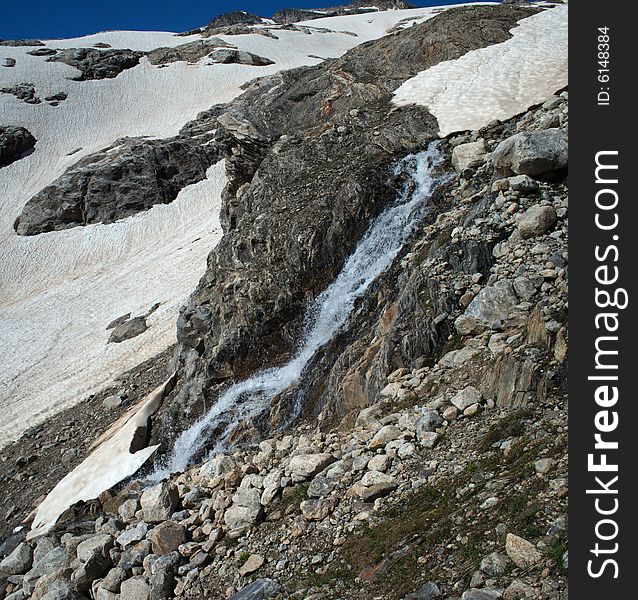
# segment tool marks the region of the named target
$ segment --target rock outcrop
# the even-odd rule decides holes
[[[11,47],[21,47],[40,46],[44,46],[45,44],[39,40],[33,39],[22,39],[18,40],[0,40],[0,46]]]
[[[174,47],[169,48],[161,47],[147,53],[147,57],[152,65],[168,64],[173,62],[182,61],[191,63],[195,63],[211,53],[215,48],[228,48],[233,46],[219,38],[210,38],[205,40],[199,40]]]
[[[23,155],[34,147],[36,143],[36,139],[26,128],[22,127],[0,126],[0,167],[8,165],[20,159]]]
[[[46,60],[67,64],[79,70],[82,74],[72,79],[79,81],[114,78],[123,71],[137,66],[141,57],[145,56],[143,52],[121,49],[72,48],[71,48],[69,49],[61,50]]]
[[[11,94],[15,96],[19,100],[21,100],[29,104],[37,104],[41,103],[41,99],[36,94],[36,89],[34,83],[23,83],[8,87],[0,88],[0,93]]]
[[[205,178],[207,169],[218,160],[219,154],[216,146],[207,144],[208,138],[193,139],[179,136],[162,140],[149,140],[138,138],[123,138],[110,147],[80,160],[53,183],[42,190],[27,203],[15,224],[15,230],[20,235],[30,235],[93,223],[110,223],[150,208],[154,205],[172,202],[182,188]]]
[[[290,8],[286,8],[276,11],[273,15],[273,19],[276,23],[285,24],[295,23],[301,21],[311,20],[333,16],[344,15],[357,14],[382,10],[391,10],[413,8],[413,5],[403,0],[381,0],[377,2],[370,2],[367,0],[354,0],[351,4],[318,10]]]

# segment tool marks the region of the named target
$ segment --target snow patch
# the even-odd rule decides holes
[[[568,6],[560,6],[521,20],[511,31],[513,37],[507,41],[470,52],[457,59],[440,63],[420,73],[400,86],[395,92],[393,102],[399,106],[414,104],[425,106],[438,120],[441,137],[462,130],[476,130],[495,120],[505,120],[543,101],[567,84]]]
[[[138,431],[147,427],[149,418],[156,411],[165,395],[173,388],[175,377],[174,373],[168,380],[144,398],[138,405],[133,407],[106,431],[93,445],[95,449],[85,460],[59,482],[36,509],[31,529],[27,536],[29,540],[46,534],[55,524],[60,516],[69,508],[78,502],[92,500],[124,479],[132,475],[149,459],[159,446],[153,445],[131,453],[131,445]]]

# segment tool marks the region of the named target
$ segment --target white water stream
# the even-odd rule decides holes
[[[221,395],[213,407],[202,418],[179,436],[167,461],[153,474],[152,479],[162,479],[171,473],[185,471],[191,460],[208,442],[208,432],[223,423],[231,422],[219,437],[214,451],[222,451],[229,435],[239,422],[246,422],[262,413],[269,405],[269,401],[299,379],[303,371],[317,351],[333,339],[345,325],[352,313],[356,302],[380,274],[391,264],[428,210],[430,197],[436,181],[432,174],[433,168],[442,162],[443,156],[435,141],[426,151],[406,157],[395,166],[395,175],[406,174],[411,182],[405,185],[395,204],[387,209],[375,219],[336,279],[311,305],[305,319],[305,332],[298,350],[286,365],[266,370],[231,386]]]

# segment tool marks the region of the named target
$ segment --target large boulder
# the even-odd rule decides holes
[[[150,588],[146,580],[143,576],[135,576],[121,583],[120,600],[150,600]]]
[[[68,568],[71,562],[71,558],[67,552],[63,547],[58,546],[52,549],[38,560],[34,560],[34,565],[25,575],[23,581],[23,588],[27,594],[32,594],[36,584],[39,579]]]
[[[474,168],[481,165],[486,159],[487,150],[484,139],[477,140],[479,141],[461,144],[453,148],[452,155],[452,163],[457,173],[462,173],[469,168]]]
[[[22,542],[5,558],[0,563],[0,572],[9,575],[18,575],[26,573],[31,568],[33,560],[33,553],[29,544]]]
[[[323,453],[319,454],[302,454],[293,457],[288,466],[288,470],[292,478],[293,482],[298,483],[313,477],[336,460],[331,454]]]
[[[175,511],[179,504],[179,494],[177,488],[173,485],[169,483],[160,483],[144,491],[140,499],[141,508],[143,512],[144,521],[148,523],[159,523],[168,520]]]
[[[557,221],[557,215],[555,210],[552,206],[534,205],[517,217],[516,222],[517,228],[522,238],[530,238],[542,235],[551,229]]]
[[[145,316],[138,316],[117,325],[111,332],[108,342],[111,343],[119,343],[138,336],[145,332],[148,328]]]
[[[524,174],[532,176],[537,176],[562,169],[568,165],[568,136],[563,130],[555,128],[539,131],[518,133],[502,141],[493,152],[492,159],[497,170],[500,174],[508,176],[516,174]]]
[[[0,167],[8,165],[20,159],[23,154],[35,146],[37,140],[25,127],[0,126]]]
[[[178,523],[171,521],[165,521],[150,531],[148,538],[152,544],[152,550],[155,555],[163,555],[168,554],[178,549],[178,547],[186,542],[186,530],[184,526]]]
[[[517,298],[512,285],[507,281],[501,281],[492,286],[487,286],[482,289],[467,307],[465,314],[489,326],[498,321],[505,320],[518,302]]]

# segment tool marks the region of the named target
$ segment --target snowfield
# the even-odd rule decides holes
[[[479,129],[494,120],[505,120],[546,99],[559,89],[567,85],[568,6],[559,6],[522,20],[512,31],[513,37],[508,41],[470,52],[455,60],[443,62],[420,73],[400,86],[395,93],[394,102],[399,106],[413,104],[425,106],[438,120],[441,137],[458,131]]]
[[[268,67],[179,62],[160,69],[143,58],[138,66],[108,80],[72,82],[78,72],[73,67],[27,54],[29,47],[0,47],[0,65],[9,57],[17,60],[15,68],[0,67],[1,88],[31,82],[40,97],[66,92],[69,98],[55,108],[47,103],[28,104],[8,94],[0,94],[0,124],[26,127],[38,139],[34,152],[0,171],[0,421],[0,447],[18,438],[25,429],[107,387],[116,376],[157,354],[175,342],[176,314],[204,272],[206,257],[222,236],[219,220],[220,194],[225,184],[224,163],[210,167],[206,179],[182,190],[175,201],[109,225],[92,225],[27,237],[16,236],[12,226],[27,201],[80,159],[126,136],[172,137],[201,111],[236,98],[245,82],[282,70],[319,63],[319,58],[337,57],[358,44],[380,37],[402,22],[404,27],[434,16],[442,9],[427,8],[324,18],[301,23],[312,31],[277,31],[278,40],[258,35],[218,36],[239,48],[275,61]],[[566,8],[560,7],[522,21],[511,40],[429,69],[403,85],[396,94],[397,104],[416,102],[428,106],[439,121],[442,134],[455,130],[475,128],[491,120],[512,115],[545,98],[566,83]],[[140,51],[183,44],[200,39],[199,35],[180,37],[170,32],[103,32],[76,39],[47,41],[51,48],[89,47],[99,42]],[[162,304],[148,319],[149,330],[120,344],[108,344],[107,324],[123,314],[143,315],[156,303]]]

